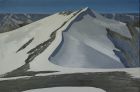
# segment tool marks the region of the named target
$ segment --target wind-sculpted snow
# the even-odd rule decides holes
[[[64,23],[58,28],[53,32],[51,33],[50,38],[46,41],[38,45],[34,48],[27,52],[27,54],[29,54],[28,58],[24,61],[27,63],[28,63],[32,61],[33,59],[34,61],[34,58],[43,52],[54,40],[56,36],[56,32],[64,26],[69,20],[75,16],[75,15],[76,14],[80,12],[80,11],[77,12],[74,14],[72,15],[74,16],[70,17],[71,18],[66,21],[64,21]],[[68,14],[68,15],[72,13],[73,12],[69,13]],[[64,14],[65,14],[65,13],[64,12]],[[67,13],[66,12],[66,14],[67,14]]]
[[[84,12],[83,12],[73,20],[66,30],[63,33],[63,38],[61,43],[49,58],[50,61],[55,64],[67,67],[73,67],[92,68],[113,68],[132,67],[139,67],[139,49],[139,39],[138,34],[140,34],[136,31],[132,33],[135,29],[125,25],[122,23],[106,19],[93,12],[92,13],[90,9],[88,9]],[[106,29],[114,30],[111,32],[106,32]],[[117,39],[115,43],[112,39]],[[121,54],[120,51],[124,51]],[[103,61],[102,63],[99,61]],[[122,54],[126,53],[125,54],[125,55]]]
[[[52,55],[50,58],[50,61],[55,64],[69,67],[74,67],[93,68],[120,68],[124,67],[122,63],[119,60],[114,54],[113,49],[115,49],[114,45],[111,42],[107,37],[106,34],[107,34],[104,27],[99,25],[95,22],[94,21],[94,17],[89,16],[87,12],[85,13],[84,11],[84,13],[78,16],[70,27],[64,32],[63,33],[63,37],[62,41],[60,45]],[[79,19],[84,18],[81,20]]]

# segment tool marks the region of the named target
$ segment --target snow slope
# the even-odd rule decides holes
[[[83,68],[122,68],[124,67],[118,57],[114,55],[113,49],[116,49],[111,41],[107,38],[107,34],[105,29],[108,28],[125,36],[130,37],[131,37],[130,33],[129,33],[128,29],[124,23],[119,22],[112,20],[107,19],[94,12],[91,15],[91,12],[88,7],[78,11],[72,12],[67,12],[57,13],[53,15],[40,20],[23,27],[7,33],[0,34],[0,75],[5,73],[10,72],[22,66],[26,63],[29,63],[30,67],[29,71],[36,71],[58,70],[60,71],[65,70],[69,70],[73,69],[67,67],[74,67],[80,71],[82,67]],[[57,54],[56,50],[60,50]],[[62,45],[62,48],[60,49],[60,45]],[[64,37],[62,37],[62,32],[63,34]],[[53,56],[54,52],[56,55]],[[60,66],[57,65],[62,65]]]
[[[68,16],[59,15],[58,13],[43,19],[36,22],[23,27],[15,30],[11,32],[0,34],[0,74],[2,74],[13,70],[16,69],[24,64],[26,63],[24,62],[28,55],[27,53],[28,51],[44,41],[48,40],[50,36],[50,34],[64,23],[64,21],[68,20],[73,14],[72,14]],[[28,46],[23,50],[17,53],[16,53],[19,48],[24,44],[32,38],[34,38],[34,39],[30,45]],[[47,61],[47,56],[46,59]],[[4,67],[7,66],[9,67]]]
[[[61,42],[61,46],[57,49],[56,50],[50,59],[50,60],[53,63],[64,66],[78,67],[95,68],[119,68],[123,67],[118,57],[114,55],[113,49],[115,49],[114,45],[110,41],[106,35],[107,34],[106,30],[104,26],[98,24],[97,19],[95,19],[87,14],[88,15],[83,16],[83,19],[80,21],[74,22],[71,27],[67,31],[63,33],[63,41]]]

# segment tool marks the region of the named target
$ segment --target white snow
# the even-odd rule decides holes
[[[57,31],[56,38],[55,39],[47,49],[48,50],[45,50],[42,54],[35,58],[34,62],[31,62],[30,65],[30,70],[28,71],[37,71],[50,70],[63,69],[63,67],[61,66],[56,65],[51,63],[48,59],[49,57],[57,47],[58,47],[62,40],[62,33],[67,27],[71,22],[73,20],[81,13],[87,10],[85,9],[84,9],[76,15],[70,20],[60,29]],[[48,66],[43,66],[46,65]]]
[[[104,26],[98,24],[93,18],[88,15],[86,15],[81,21],[73,23],[73,24],[68,31],[63,33],[64,38],[63,38],[64,40],[61,47],[54,57],[52,55],[51,62],[53,63],[64,66],[71,67],[75,67],[92,68],[120,68],[124,67],[117,56],[114,54],[113,49],[115,49],[115,48],[112,42],[108,39],[106,30]]]
[[[68,16],[59,15],[58,13],[53,15],[38,21],[23,27],[15,30],[14,31],[1,34],[0,35],[0,74],[4,74],[5,73],[13,70],[16,69],[24,64],[26,62],[24,62],[28,55],[27,56],[27,52],[31,49],[35,47],[39,44],[43,42],[48,40],[50,36],[51,33],[59,27],[74,14],[72,14]],[[23,50],[18,53],[15,52],[22,46],[22,45],[26,43],[25,41],[27,41],[31,39],[32,38],[34,38],[33,42]],[[44,55],[47,56],[47,55],[48,54]],[[8,67],[5,67],[6,66]]]
[[[120,22],[115,20],[109,19],[102,16],[94,11],[93,12],[97,18],[95,20],[97,21],[95,22],[103,26],[107,27],[116,32],[121,34],[122,35],[127,36],[125,37],[130,37],[131,38],[132,37],[125,23]]]
[[[102,89],[93,87],[55,87],[53,88],[48,88],[36,89],[24,91],[22,92],[107,92]]]

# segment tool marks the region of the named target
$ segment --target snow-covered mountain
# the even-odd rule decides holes
[[[131,25],[120,22],[113,20],[108,19],[102,16],[94,11],[91,11],[88,7],[83,9],[72,12],[70,11],[65,11],[57,13],[25,26],[12,31],[0,34],[0,76],[5,78],[6,77],[15,78],[13,77],[26,76],[41,76],[56,75],[61,76],[61,74],[74,74],[69,76],[73,77],[78,76],[73,73],[97,72],[120,71],[122,71],[122,75],[126,76],[125,72],[129,73],[131,76],[140,77],[140,72],[139,74],[140,69],[139,54],[139,32],[140,32],[138,27],[132,27]],[[79,74],[89,79],[90,73],[86,75],[87,74]],[[27,88],[19,90],[22,91],[29,90],[35,87]],[[110,75],[114,74],[120,77],[118,72],[116,73],[106,73]],[[4,87],[0,87],[3,92],[7,92],[8,89],[4,89]],[[38,79],[38,81],[42,81],[39,77],[34,77]],[[39,88],[45,87],[41,84],[37,86],[41,87]],[[66,79],[71,77],[66,77],[65,81],[71,81]],[[12,92],[16,92],[14,88]],[[0,79],[1,80],[8,80],[6,79]],[[30,78],[24,78],[28,80]],[[72,83],[76,84],[80,82]],[[129,67],[131,69],[126,69]],[[39,83],[45,83],[41,82]]]
[[[136,67],[140,66],[138,58],[138,52],[135,51],[138,47],[131,46],[131,43],[122,40],[127,38],[131,40],[132,36],[126,24],[112,20],[107,19],[95,12],[93,12],[88,8],[86,8],[81,10],[73,12],[61,12],[45,18],[33,23],[10,32],[6,33],[0,34],[0,60],[1,58],[0,65],[0,74],[6,73],[16,69],[26,64],[29,64],[31,70],[43,70],[48,68],[49,64],[53,66],[58,65],[66,67],[93,68],[117,68],[132,67]],[[126,56],[126,58],[120,55],[116,55],[117,51],[123,54],[128,52],[127,51],[135,53]],[[135,47],[130,51],[128,49]],[[119,43],[120,47],[117,46]],[[4,66],[8,66],[9,68],[5,67]],[[120,51],[126,51],[126,52],[122,52]],[[134,57],[136,59],[133,61]]]

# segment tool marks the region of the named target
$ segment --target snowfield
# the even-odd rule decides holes
[[[25,92],[88,92],[86,91],[91,92],[107,92],[103,90],[98,88],[88,87],[55,87],[53,88],[49,88],[39,89],[24,91]]]

